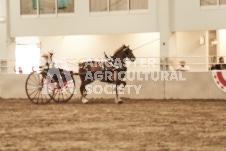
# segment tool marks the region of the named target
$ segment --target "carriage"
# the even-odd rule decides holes
[[[50,68],[49,64],[47,64],[49,69],[45,69],[37,71],[32,71],[27,78],[25,86],[27,96],[32,103],[37,104],[46,104],[53,100],[58,103],[68,102],[76,92],[76,88],[75,81],[73,75],[79,75],[81,80],[81,84],[80,88],[82,103],[88,103],[88,99],[85,99],[86,95],[86,90],[85,86],[91,83],[95,80],[85,80],[85,76],[88,70],[89,71],[93,72],[97,71],[101,71],[104,75],[106,71],[110,71],[118,74],[121,71],[125,72],[127,68],[125,67],[125,63],[120,66],[122,67],[116,68],[114,63],[110,69],[103,68],[99,66],[95,67],[89,66],[91,65],[86,66],[87,61],[79,64],[79,72],[75,73],[72,71],[68,71],[63,69],[55,68],[54,65]],[[124,45],[118,49],[112,57],[113,63],[117,58],[122,60],[128,57],[131,61],[135,61],[135,57],[132,52],[128,46]],[[121,84],[126,85],[126,82],[121,80],[117,78],[116,80],[103,79],[102,82],[112,83],[116,84],[116,103],[123,103],[118,98],[117,86]],[[50,58],[50,62],[53,63],[52,60],[53,53],[49,53]]]
[[[26,89],[26,93],[30,101],[35,104],[46,104],[53,100],[58,103],[66,102],[70,100],[75,92],[75,81],[73,75],[74,73],[71,71],[67,71],[62,69],[54,68],[49,68],[49,63],[48,65],[48,69],[38,70],[40,71],[34,71],[30,73],[26,80],[25,89]],[[50,57],[51,62],[52,60],[53,53],[49,53]]]

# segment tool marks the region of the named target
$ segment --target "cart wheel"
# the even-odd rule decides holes
[[[50,102],[51,101],[51,97],[49,93],[49,90],[47,81],[42,75],[40,72],[41,71],[33,71],[28,77],[26,81],[25,88],[26,88],[26,92],[28,97],[32,103],[37,104],[46,104]]]
[[[50,91],[50,95],[53,100],[57,103],[63,103],[69,101],[72,97],[75,91],[75,81],[72,74],[71,76],[71,80],[68,81],[63,83],[64,84],[63,88],[61,88],[55,85],[57,85],[57,83],[54,83],[54,85],[57,87],[53,88],[55,89],[49,90]]]

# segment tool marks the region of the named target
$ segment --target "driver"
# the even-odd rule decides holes
[[[42,57],[40,63],[41,66],[38,67],[41,69],[45,69],[43,70],[48,69],[49,69],[49,63],[50,61],[49,54],[45,53],[40,57]]]

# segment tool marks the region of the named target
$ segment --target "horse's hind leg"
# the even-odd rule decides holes
[[[118,98],[118,85],[116,83],[116,93],[115,102],[118,104],[122,104],[124,102],[122,100]]]
[[[124,88],[126,85],[126,81],[122,81],[121,84],[122,82]]]

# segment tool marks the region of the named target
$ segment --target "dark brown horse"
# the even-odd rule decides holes
[[[87,94],[87,92],[85,86],[97,80],[98,80],[102,82],[106,82],[116,84],[116,93],[115,102],[119,104],[123,103],[118,97],[118,91],[117,87],[122,84],[125,88],[126,82],[122,79],[125,77],[125,73],[127,69],[125,60],[128,58],[129,59],[133,62],[136,59],[131,49],[127,46],[124,45],[117,49],[114,54],[110,59],[111,61],[108,60],[109,58],[104,62],[93,61],[89,61],[81,63],[79,63],[79,70],[81,82],[80,90],[82,97],[82,102],[84,103],[88,103],[88,100],[85,98]],[[100,76],[97,78],[96,74]],[[101,77],[103,78],[98,78]]]

